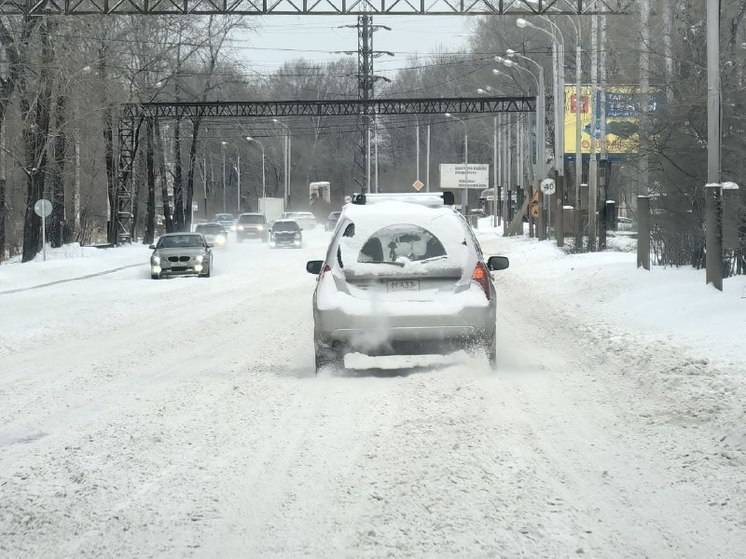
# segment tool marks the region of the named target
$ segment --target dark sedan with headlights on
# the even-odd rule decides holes
[[[271,248],[287,247],[290,248],[301,248],[303,240],[302,237],[302,229],[295,220],[287,219],[279,219],[273,223],[269,231],[269,243]]]
[[[265,215],[260,213],[242,213],[239,216],[236,226],[236,237],[239,242],[249,238],[259,238],[266,242],[266,233],[267,225]]]
[[[149,246],[153,251],[150,259],[151,273],[151,279],[157,279],[178,275],[195,275],[201,277],[210,277],[213,267],[213,257],[211,247],[203,235],[198,233],[168,233],[159,238],[157,244]]]

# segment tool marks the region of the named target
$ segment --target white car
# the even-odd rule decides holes
[[[485,263],[480,246],[470,226],[460,214],[443,202],[451,199],[439,194],[357,196],[356,203],[345,206],[324,260],[309,261],[305,269],[319,277],[313,298],[314,340],[317,372],[325,366],[342,368],[345,353],[359,352],[369,355],[414,354],[441,354],[463,349],[479,348],[485,351],[493,367],[496,360],[496,293],[489,271],[507,268],[509,264],[506,257],[492,257]]]
[[[317,224],[317,220],[312,212],[305,212],[302,211],[298,212],[283,212],[282,219],[292,220],[298,223],[303,230],[309,230],[315,228]]]

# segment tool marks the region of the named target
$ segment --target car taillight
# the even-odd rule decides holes
[[[472,277],[472,281],[478,283],[482,288],[484,292],[487,299],[490,300],[490,280],[489,271],[484,263],[480,261],[477,264],[473,272]]]

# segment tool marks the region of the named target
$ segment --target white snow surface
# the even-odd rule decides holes
[[[350,371],[313,374],[311,295],[316,278],[304,272],[305,260],[323,257],[329,234],[311,231],[302,250],[271,250],[260,242],[234,243],[215,253],[215,276],[152,281],[145,266],[0,296],[0,557],[707,557],[738,558],[746,547],[746,359],[743,338],[746,303],[744,278],[727,279],[722,295],[704,285],[704,272],[685,269],[636,271],[633,253],[566,255],[548,243],[480,234],[486,253],[510,256],[511,269],[494,275],[498,294],[498,373],[490,372],[485,359],[460,353],[444,358],[349,358]],[[134,247],[0,268],[0,292],[85,275],[147,260],[148,249]]]

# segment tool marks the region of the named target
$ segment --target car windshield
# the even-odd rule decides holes
[[[415,225],[405,224],[400,224],[383,228],[377,231],[363,244],[358,257],[358,262],[365,263],[393,263],[402,264],[406,261],[427,261],[441,257],[446,257],[447,253],[440,240],[424,228]]]
[[[196,227],[196,231],[203,234],[217,235],[225,233],[225,229],[220,225],[216,224],[201,224]]]
[[[231,214],[216,214],[215,222],[216,221],[233,221],[235,217]]]
[[[266,222],[265,216],[261,214],[245,214],[240,216],[238,220],[240,224],[265,224]]]
[[[162,249],[173,248],[195,248],[204,246],[204,241],[202,235],[190,234],[185,234],[181,235],[173,235],[161,237],[156,248]]]
[[[278,221],[274,223],[272,228],[273,232],[288,232],[297,231],[300,229],[298,224],[294,221]]]

